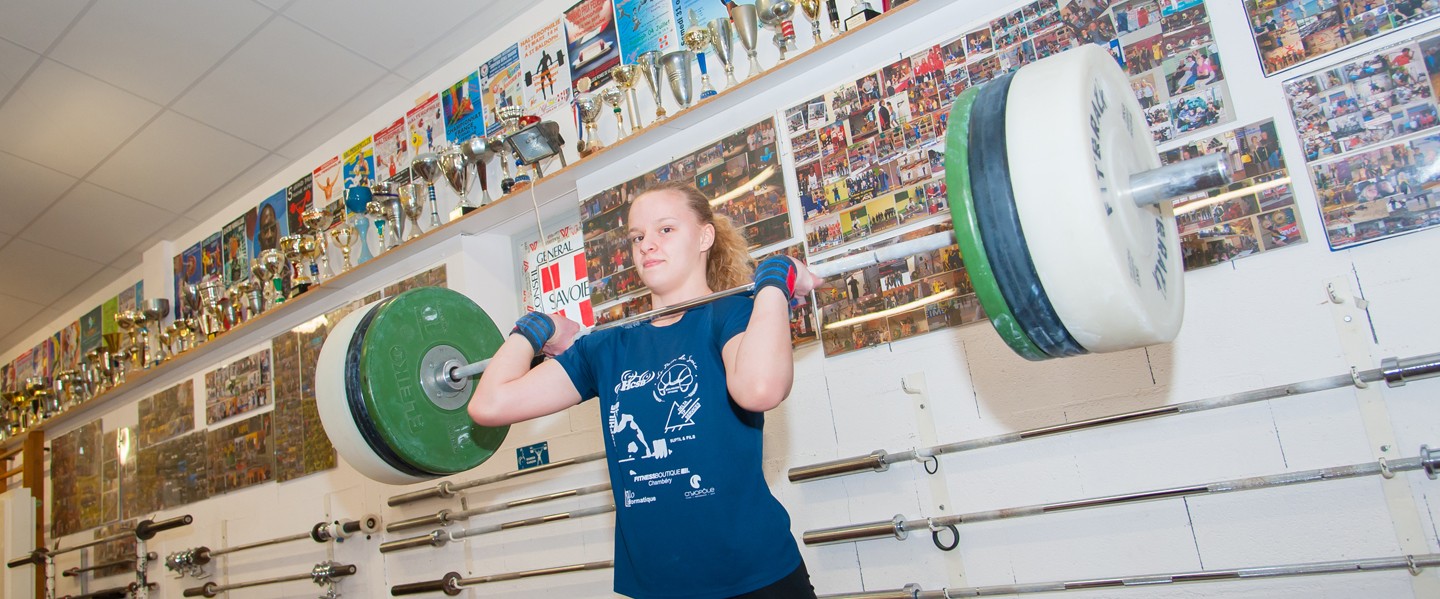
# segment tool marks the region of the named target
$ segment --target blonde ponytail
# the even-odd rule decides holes
[[[693,185],[681,182],[664,182],[650,187],[637,196],[659,191],[674,191],[680,193],[686,204],[696,215],[702,224],[711,224],[715,231],[714,241],[707,253],[706,270],[707,285],[714,291],[726,290],[749,283],[752,277],[754,264],[748,253],[748,243],[734,224],[724,215],[715,214],[711,207],[709,199]]]

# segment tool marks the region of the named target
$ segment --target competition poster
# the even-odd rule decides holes
[[[343,188],[348,188],[371,184],[376,181],[374,155],[373,139],[368,136],[342,154],[342,166]]]
[[[1379,0],[1359,2],[1352,0],[1245,0],[1244,5],[1264,74],[1271,75],[1347,47],[1382,35],[1440,14],[1440,4],[1424,0]]]
[[[78,321],[73,321],[62,329],[57,335],[57,362],[59,369],[75,369],[79,367],[82,355],[80,339],[80,326]]]
[[[715,19],[730,19],[725,3],[708,0],[673,0],[674,13],[673,17],[676,24],[676,30],[682,33],[693,26],[697,25],[702,28]],[[794,19],[803,19],[803,13],[797,10]],[[695,22],[691,22],[692,14]],[[708,48],[705,52],[711,52]]]
[[[662,53],[679,48],[674,15],[670,0],[614,0],[615,18],[621,52],[622,63],[635,64],[639,55],[649,51],[657,51]]]
[[[217,232],[206,237],[202,244],[201,262],[202,266],[202,280],[207,282],[222,280],[224,267],[222,250],[223,246],[221,233]],[[121,301],[121,311],[134,310],[137,298],[132,293],[128,299],[122,292]]]
[[[481,91],[481,75],[475,72],[471,72],[443,92],[442,105],[444,120],[444,136],[452,143],[457,143],[473,136],[483,134],[487,120],[491,115],[486,115],[477,110]]]
[[[1273,120],[1269,119],[1228,131],[1216,136],[1194,140],[1161,154],[1162,161],[1167,164],[1215,153],[1225,153],[1232,178],[1228,184],[1220,189],[1175,200],[1175,214],[1185,270],[1192,270],[1303,243],[1308,238],[1296,212],[1293,190],[1289,184],[1217,202],[1210,199],[1220,194],[1290,177],[1281,152]]]
[[[102,438],[101,421],[97,419],[54,439],[51,444],[51,465],[50,470],[52,497],[51,503],[52,517],[52,535],[58,537],[96,527],[102,523],[101,495],[102,491],[100,449]]]
[[[415,155],[436,152],[446,142],[445,122],[441,100],[439,94],[434,94],[406,112],[405,121],[409,146]],[[328,198],[321,205],[328,204]]]
[[[313,206],[313,174],[307,173],[299,179],[288,186],[286,190],[287,204],[287,215],[286,219],[288,231],[297,232],[302,229],[301,216]]]
[[[520,52],[518,44],[513,44],[481,65],[478,71],[481,96],[485,118],[484,130],[476,132],[489,135],[500,131],[503,127],[496,111],[500,108],[515,105],[524,105],[524,89],[519,58]]]
[[[175,275],[177,280],[175,297],[179,313],[183,313],[187,317],[194,316],[185,302],[185,291],[189,285],[198,285],[201,281],[202,272],[201,265],[202,247],[198,242],[185,250],[177,257]],[[105,309],[106,305],[102,303],[102,334],[114,332],[114,309]],[[254,249],[253,231],[250,231],[251,241],[252,261],[254,255],[259,253]]]
[[[547,231],[547,240],[543,248],[537,238],[520,243],[520,255],[524,256],[521,265],[522,310],[556,314],[580,323],[584,326],[593,326],[595,320],[586,268],[586,257],[581,224],[577,222],[555,230]]]
[[[649,296],[633,264],[627,233],[621,224],[634,197],[655,183],[678,180],[692,183],[710,199],[715,213],[728,217],[747,241],[752,252],[793,238],[784,181],[784,171],[779,165],[774,119],[766,119],[734,132],[661,166],[650,172],[590,196],[580,203],[587,274],[590,280],[590,297],[598,324],[649,309]]]
[[[587,78],[593,90],[610,80],[610,69],[620,64],[620,54],[613,10],[611,0],[582,0],[566,10],[563,17],[566,36],[567,57],[572,81],[577,82]]]
[[[249,247],[251,262],[255,261],[264,250],[278,249],[279,238],[289,235],[287,214],[288,206],[285,190],[280,190],[262,202],[256,209],[257,216],[249,237]]]
[[[248,243],[245,224],[248,217],[253,218],[254,211],[252,209],[245,214],[235,219],[222,228],[222,254],[224,283],[227,287],[250,277]]]
[[[410,162],[408,144],[405,133],[405,125],[404,118],[400,118],[373,135],[373,141],[375,148],[374,155],[379,180],[390,180],[403,171],[408,170]]]
[[[312,201],[318,206],[327,206],[343,197],[343,186],[339,185],[342,175],[340,156],[334,156],[312,171]]]
[[[555,19],[520,42],[520,63],[523,70],[524,91],[523,96],[527,114],[544,118],[555,110],[570,109],[572,92],[569,70],[566,66],[566,46],[563,33],[563,19]],[[556,120],[562,121],[573,118],[567,115]]]
[[[82,352],[86,353],[101,346],[101,329],[102,315],[101,308],[97,306],[80,317],[80,348]]]
[[[205,373],[206,417],[207,425],[269,405],[271,401],[272,378],[270,350],[266,348]]]

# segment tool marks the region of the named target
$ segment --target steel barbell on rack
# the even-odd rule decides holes
[[[194,547],[169,554],[165,560],[165,567],[183,577],[187,574],[195,578],[202,578],[206,576],[203,567],[211,562],[214,557],[287,542],[309,539],[317,543],[321,543],[348,538],[356,533],[371,534],[381,531],[381,517],[375,514],[367,514],[356,520],[334,521],[321,521],[314,525],[310,531],[214,550],[204,546]]]
[[[8,561],[6,567],[13,568],[27,564],[40,565],[50,558],[59,555],[98,545],[132,537],[142,541],[147,541],[151,539],[159,532],[191,524],[194,520],[190,514],[158,521],[147,519],[140,522],[134,530],[118,533],[66,548],[47,549],[43,547],[33,550],[24,556]]]
[[[960,94],[951,110],[946,137],[946,183],[951,205],[953,232],[939,233],[812,266],[823,278],[957,244],[980,303],[1007,346],[1030,361],[1128,349],[1174,340],[1184,311],[1181,256],[1170,199],[1229,183],[1224,155],[1211,155],[1162,168],[1148,131],[1136,122],[1143,114],[1120,68],[1106,50],[1089,45],[1045,59]],[[488,315],[464,295],[443,289],[421,287],[360,308],[337,323],[322,348],[315,378],[321,421],[340,455],[361,473],[382,483],[407,484],[467,471],[492,456],[509,429],[474,425],[465,409],[477,376],[505,339]],[[593,330],[657,318],[751,290],[744,286],[602,325]]]
[[[329,591],[323,598],[334,599],[339,597],[339,593],[335,591],[334,586],[340,579],[357,573],[357,567],[352,564],[344,564],[328,561],[316,564],[310,571],[305,573],[222,585],[210,582],[200,586],[186,589],[181,593],[185,597],[202,597],[212,598],[222,593],[232,590],[285,582],[309,580],[320,586],[329,586]]]

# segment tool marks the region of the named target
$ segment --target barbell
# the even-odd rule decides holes
[[[1229,183],[1224,155],[1211,155],[1163,167],[1124,74],[1106,50],[1088,45],[1044,59],[958,95],[949,114],[945,153],[945,178],[954,230],[891,244],[810,267],[826,279],[875,265],[957,245],[979,301],[996,331],[1013,351],[1030,361],[1129,349],[1171,341],[1178,332],[1183,314],[1182,263],[1171,199]],[[473,377],[481,374],[505,338],[484,310],[460,293],[441,288],[417,288],[360,308],[337,323],[324,343],[316,369],[317,403],[324,428],[341,456],[363,474],[382,483],[407,484],[463,472],[481,464],[496,452],[509,427],[481,427],[470,420],[465,406],[474,391]],[[658,318],[754,289],[746,285],[597,326],[592,331]]]

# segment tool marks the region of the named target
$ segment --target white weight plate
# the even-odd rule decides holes
[[[1006,125],[1011,183],[1021,224],[1038,277],[1063,324],[1080,344],[1092,352],[1118,351],[1174,340],[1183,318],[1183,282],[1181,258],[1172,205],[1137,207],[1128,192],[1129,175],[1160,166],[1159,158],[1125,74],[1106,50],[1090,44],[1049,57],[1018,70],[1008,96]]]
[[[377,302],[364,306],[348,314],[332,327],[326,338],[318,357],[315,374],[317,408],[324,430],[341,458],[363,475],[379,482],[396,485],[408,484],[430,480],[404,473],[385,463],[365,441],[352,416],[344,386],[345,376],[345,364],[349,346],[362,319],[376,306]]]

